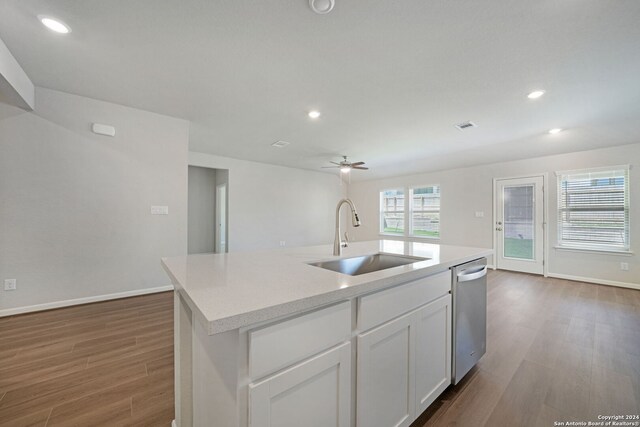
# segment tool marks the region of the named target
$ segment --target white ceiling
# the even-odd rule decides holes
[[[0,3],[0,36],[36,85],[104,100],[192,120],[190,150],[316,170],[345,153],[354,161],[365,160],[372,170],[353,172],[355,180],[640,142],[640,1],[556,0],[525,1],[499,0],[336,0],[335,10],[327,15],[315,15],[304,0],[5,0]],[[44,28],[35,17],[46,13],[63,19],[73,30],[68,36],[57,35]],[[467,119],[478,123],[478,128],[460,132],[452,125]],[[526,98],[527,93],[540,87],[548,93],[536,102]],[[324,114],[315,122],[305,115],[312,108]],[[278,139],[292,143],[281,150],[269,146]],[[553,126],[568,130],[553,137],[545,132]]]

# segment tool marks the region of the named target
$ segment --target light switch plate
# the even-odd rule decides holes
[[[482,211],[476,211],[475,213],[475,217],[478,218],[483,218],[484,216],[484,212]]]
[[[168,206],[151,206],[151,214],[154,215],[168,215]]]
[[[115,127],[108,125],[101,124],[97,123],[93,123],[92,126],[92,131],[96,134],[112,137],[114,137],[116,133]]]
[[[5,291],[9,291],[16,290],[17,288],[17,280],[15,279],[5,279],[4,282],[4,289]]]

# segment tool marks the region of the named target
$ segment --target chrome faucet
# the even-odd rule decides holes
[[[354,203],[350,199],[346,198],[339,201],[336,210],[336,220],[335,231],[334,246],[333,255],[337,256],[341,256],[342,247],[348,247],[348,236],[345,231],[345,239],[346,240],[342,241],[340,235],[340,210],[343,204],[347,203],[350,207],[352,216],[352,223],[353,227],[360,227],[360,222]]]

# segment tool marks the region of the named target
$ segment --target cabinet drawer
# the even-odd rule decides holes
[[[393,287],[393,288],[381,291],[361,297],[358,301],[358,330],[364,331],[414,309],[447,293],[451,290],[451,271],[447,271]]]
[[[329,348],[338,343],[349,339],[351,328],[351,303],[346,301],[341,303],[272,325],[249,332],[249,377],[254,380],[286,367]]]

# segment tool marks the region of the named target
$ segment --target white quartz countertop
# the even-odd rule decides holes
[[[445,270],[450,267],[493,254],[491,249],[388,240],[377,240],[364,242],[354,242],[344,249],[341,257],[332,256],[333,245],[327,245],[293,248],[256,252],[241,252],[222,254],[208,254],[163,258],[162,263],[177,290],[208,329],[209,334],[224,332],[282,316],[296,313],[412,280]],[[346,275],[306,264],[312,262],[380,253],[385,253],[428,258],[428,260],[357,276]]]

